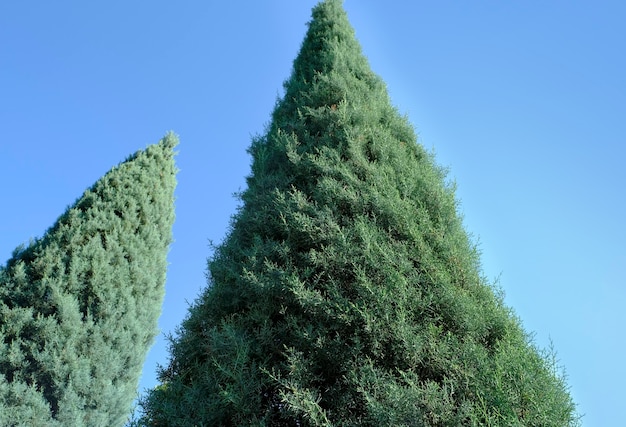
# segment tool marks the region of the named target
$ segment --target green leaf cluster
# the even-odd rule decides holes
[[[178,139],[170,133],[157,144],[137,153],[110,171],[82,195],[41,238],[17,249],[0,272],[0,426],[122,426],[128,416],[146,354],[157,332],[157,319],[161,312],[167,264],[166,259],[174,216],[173,194],[176,183],[173,153]]]
[[[577,415],[565,381],[550,355],[537,348],[512,311],[504,305],[501,293],[482,276],[478,250],[463,227],[452,185],[431,154],[419,145],[411,124],[391,105],[384,82],[370,70],[339,0],[325,0],[315,7],[305,40],[265,134],[252,140],[252,171],[226,241],[216,248],[208,266],[209,285],[194,303],[176,335],[171,338],[171,359],[160,371],[161,384],[144,398],[141,424],[155,426],[221,426],[248,425],[289,426],[577,426]]]

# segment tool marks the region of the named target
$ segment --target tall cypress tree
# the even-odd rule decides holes
[[[527,426],[576,426],[575,408],[563,379],[548,355],[536,348],[500,295],[481,274],[478,251],[462,227],[453,188],[430,154],[418,143],[411,125],[391,105],[384,82],[370,70],[339,0],[325,0],[314,8],[308,31],[266,133],[251,142],[252,171],[227,239],[217,248],[208,265],[209,286],[195,302],[171,343],[169,364],[160,371],[161,384],[143,400],[143,424],[162,426],[220,425],[317,426],[452,426],[470,425]]]
[[[17,250],[0,271],[0,426],[118,426],[124,424],[137,393],[137,385],[145,357],[156,333],[164,292],[166,260],[174,217],[173,194],[176,183],[173,155],[178,139],[170,133],[157,144],[137,153],[110,171],[76,201],[41,238]]]

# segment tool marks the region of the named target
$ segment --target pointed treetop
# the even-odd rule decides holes
[[[341,0],[328,0],[318,4],[312,11],[312,19],[308,24],[309,28],[303,43],[298,57],[294,62],[294,77],[300,80],[312,81],[317,73],[327,73],[336,68],[365,69],[369,72],[365,58],[361,55],[361,48],[355,37],[355,33],[349,22]]]
[[[380,103],[385,104],[389,102],[385,84],[371,69],[367,59],[364,55],[340,0],[326,0],[319,3],[312,11],[312,19],[308,24],[308,30],[298,55],[294,61],[291,77],[284,83],[285,95],[273,117],[274,125],[288,132],[291,130],[288,123],[297,120],[297,110],[303,113],[306,108],[313,108],[338,106],[341,102],[356,103]]]
[[[161,139],[157,145],[162,147],[165,150],[172,150],[179,144],[179,140],[177,135],[174,132],[170,131]]]

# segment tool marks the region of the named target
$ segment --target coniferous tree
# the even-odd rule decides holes
[[[174,217],[173,192],[176,184],[173,151],[178,138],[170,133],[157,144],[137,153],[110,171],[79,198],[42,237],[26,247],[18,248],[0,272],[0,426],[118,426],[124,424],[137,393],[137,385],[145,357],[156,333],[164,292],[166,260]]]
[[[339,0],[325,0],[315,7],[308,31],[266,133],[251,142],[252,171],[227,238],[216,250],[208,265],[209,285],[193,305],[170,345],[170,362],[160,370],[161,384],[144,398],[142,424],[154,426],[229,426],[240,425],[295,426],[576,426],[575,408],[562,377],[549,355],[537,348],[495,288],[482,277],[478,251],[463,228],[452,186],[431,155],[418,144],[412,126],[391,106],[384,82],[370,70]]]

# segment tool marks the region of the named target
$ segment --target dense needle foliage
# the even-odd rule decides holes
[[[124,424],[137,393],[137,385],[147,351],[156,333],[164,292],[166,260],[174,217],[173,194],[176,183],[173,149],[178,139],[170,134],[158,143],[134,155],[110,171],[76,201],[39,240],[18,249],[0,270],[0,426],[119,426]]]
[[[208,265],[209,285],[195,302],[171,344],[170,363],[159,371],[161,384],[144,398],[142,424],[154,426],[357,426],[569,426],[577,424],[574,405],[550,355],[538,350],[499,294],[481,275],[479,254],[463,228],[451,183],[429,153],[418,143],[412,126],[392,107],[383,81],[370,70],[339,0],[325,0],[315,7],[305,40],[265,134],[253,140],[250,150],[253,161],[247,189],[241,194],[242,204],[226,240],[216,250]]]

